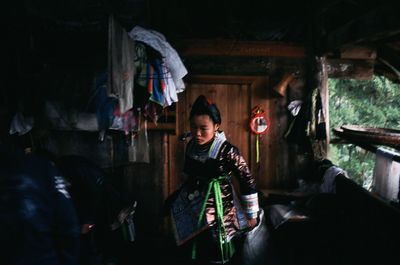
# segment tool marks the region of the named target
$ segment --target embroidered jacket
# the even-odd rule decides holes
[[[214,141],[207,146],[199,146],[192,140],[188,142],[185,158],[184,173],[187,178],[185,184],[190,192],[189,196],[204,196],[207,190],[209,182],[213,179],[223,177],[220,183],[222,197],[224,216],[224,225],[227,235],[228,241],[238,233],[242,229],[247,227],[247,221],[244,215],[246,214],[248,218],[257,218],[258,209],[258,201],[255,178],[253,177],[245,160],[240,153],[239,149],[227,141],[223,133],[218,133]],[[205,215],[208,224],[213,227],[215,223],[215,198],[212,190],[206,204]],[[238,191],[235,191],[232,178],[236,178],[237,187]],[[240,192],[241,196],[237,196],[236,192]]]

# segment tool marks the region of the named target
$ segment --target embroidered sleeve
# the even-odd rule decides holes
[[[253,193],[253,194],[246,195],[242,195],[241,198],[242,203],[246,214],[249,219],[252,219],[257,218],[259,210],[258,198],[258,194],[257,193]]]
[[[230,146],[227,151],[226,157],[228,161],[230,169],[234,175],[238,178],[241,194],[251,194],[256,192],[256,182],[250,171],[249,167],[243,156],[241,155],[239,149],[234,146]]]
[[[254,177],[251,173],[249,168],[244,158],[240,153],[239,149],[232,145],[228,150],[227,155],[233,175],[234,175],[238,178],[242,204],[246,212],[247,218],[256,218],[259,210],[258,198],[258,194],[256,188],[256,182]]]

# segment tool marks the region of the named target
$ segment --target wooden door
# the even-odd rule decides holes
[[[180,134],[189,131],[189,114],[193,103],[198,96],[202,94],[218,105],[221,114],[222,122],[221,127],[230,142],[238,147],[251,168],[252,174],[256,177],[259,189],[274,188],[280,188],[288,181],[289,175],[287,143],[283,138],[287,126],[286,103],[285,99],[279,98],[269,89],[269,81],[267,77],[227,80],[213,80],[207,79],[202,82],[195,82],[189,83],[184,92],[180,94],[177,109],[178,122],[177,127],[177,135],[170,135],[165,139],[167,142],[165,151],[168,152],[168,161],[166,165],[168,172],[165,176],[168,186],[164,190],[166,196],[179,187],[183,180],[180,173],[183,165],[185,143],[178,139]],[[260,135],[260,160],[257,164],[255,147],[256,143],[256,136],[249,130],[249,121],[252,107],[258,105],[264,109],[270,121],[271,126],[266,135]]]

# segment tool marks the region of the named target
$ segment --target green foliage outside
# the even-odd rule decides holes
[[[330,127],[335,128],[348,124],[400,129],[400,86],[383,77],[376,76],[371,80],[363,81],[353,80],[329,79],[328,83],[329,91],[329,105]],[[371,183],[375,158],[375,154],[350,144],[331,144],[330,147],[329,159],[335,164],[346,170],[349,176],[359,184],[368,189]],[[331,139],[336,137],[331,131]]]

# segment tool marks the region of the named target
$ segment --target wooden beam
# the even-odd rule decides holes
[[[329,59],[326,66],[327,68],[327,73],[329,78],[344,78],[349,79],[368,80],[373,77],[374,69],[374,62],[371,60],[349,60]],[[197,74],[189,74],[185,79],[185,81],[192,83],[231,84],[242,84],[247,83],[252,85],[265,78],[268,74],[260,75],[231,75]]]
[[[184,40],[174,44],[180,55],[184,56],[238,56],[257,57],[261,56],[272,57],[284,57],[301,58],[305,56],[305,50],[303,46],[296,44],[292,44],[280,42],[250,41],[243,41],[222,39],[212,40],[205,40]]]
[[[196,75],[238,75],[247,76],[274,75],[277,71],[294,72],[304,68],[305,63],[304,58],[265,57],[225,57],[203,56],[186,56],[184,58],[185,64],[189,72]]]
[[[243,76],[223,75],[188,75],[186,82],[187,81],[191,83],[196,83],[217,84],[251,84],[255,81],[260,78],[261,78],[262,80],[263,76]]]
[[[190,74],[184,79],[189,79],[204,82],[210,76],[210,82],[223,83],[240,83],[243,78],[251,79],[260,76],[270,76],[287,72],[296,72],[298,77],[305,76],[305,60],[297,58],[292,59],[286,58],[273,58],[261,57],[256,59],[248,57],[217,57],[219,58],[202,56],[202,57],[185,58],[185,62]],[[335,59],[329,58],[327,61],[328,76],[334,78],[344,78],[366,80],[372,78],[374,70],[374,60],[344,59]],[[203,80],[198,80],[200,75]],[[223,81],[219,82],[218,79]]]
[[[373,77],[374,71],[374,60],[355,60],[327,59],[327,64],[328,78],[341,78],[350,79],[365,80],[369,80]]]
[[[348,23],[342,27],[328,34],[326,44],[326,51],[333,51],[345,45],[359,43],[365,41],[374,41],[392,36],[400,33],[400,17],[398,14],[398,8],[391,5],[388,5],[372,11]]]
[[[376,58],[377,54],[376,48],[367,46],[360,46],[348,45],[340,48],[340,58],[343,59],[369,59],[371,60]]]

